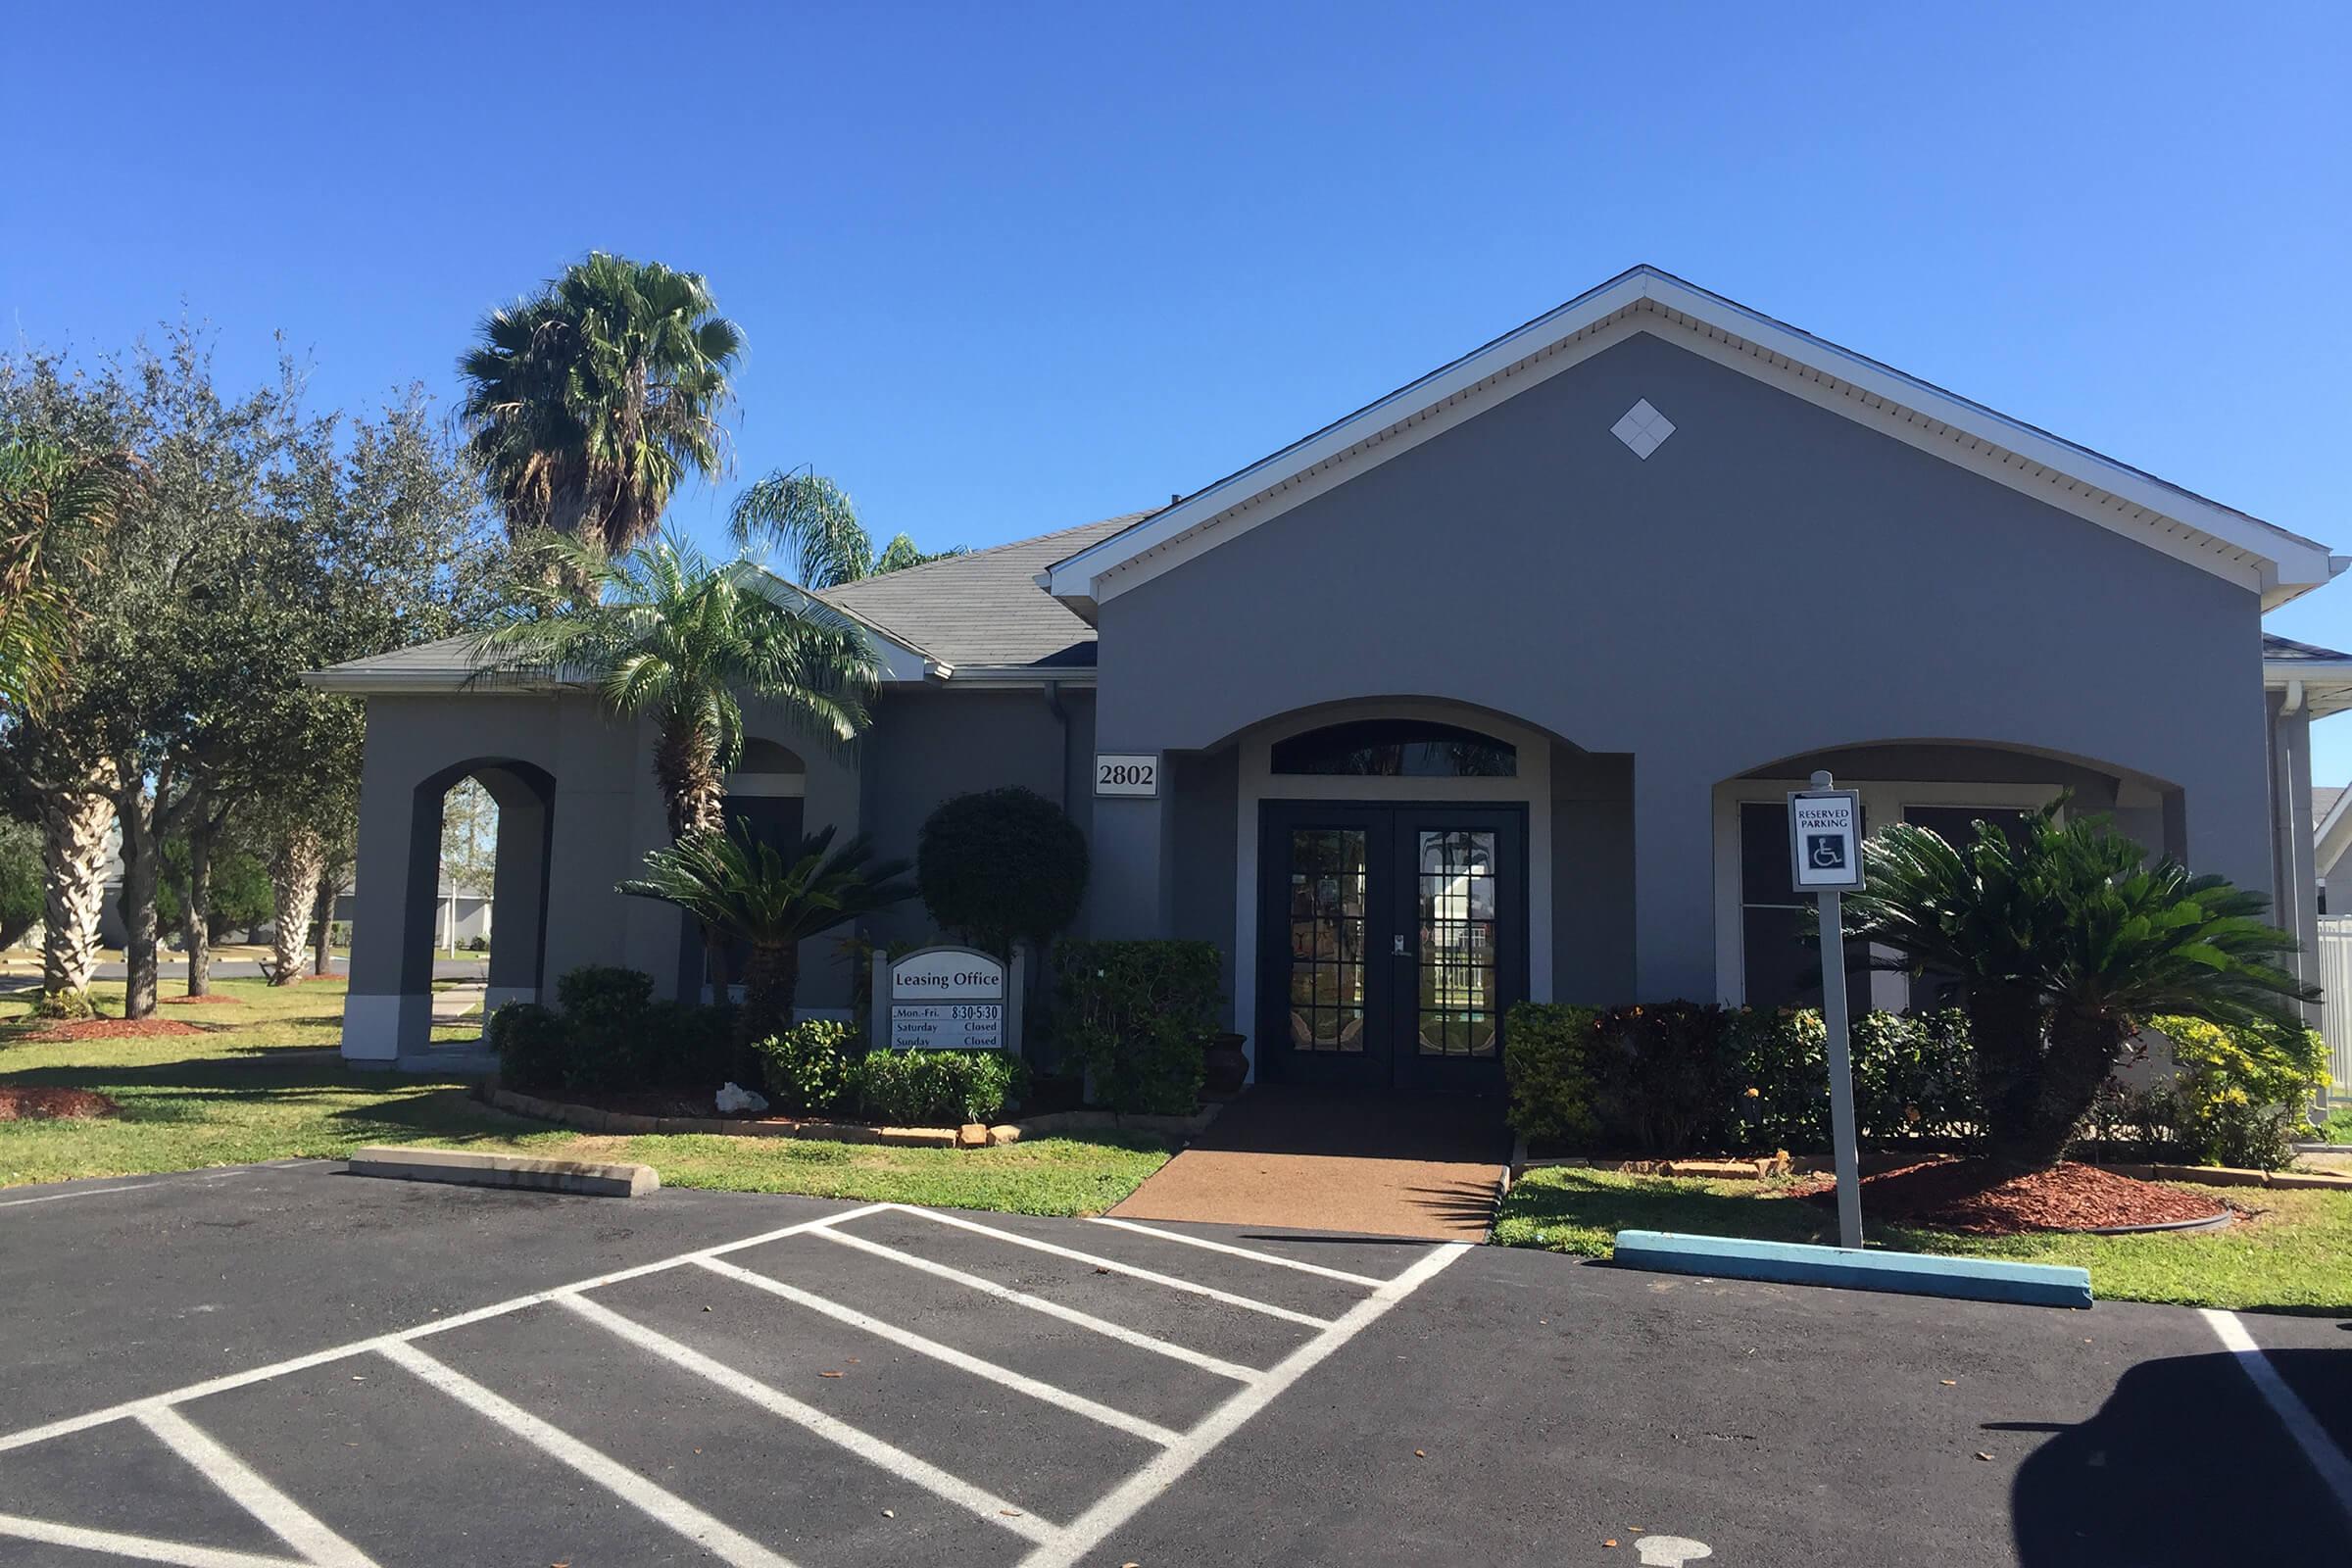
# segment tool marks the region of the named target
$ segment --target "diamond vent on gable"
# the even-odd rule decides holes
[[[1611,432],[1640,458],[1645,460],[1674,432],[1675,425],[1644,398],[1637,402],[1611,428]]]

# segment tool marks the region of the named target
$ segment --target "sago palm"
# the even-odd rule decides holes
[[[670,496],[690,475],[715,476],[724,466],[719,418],[733,397],[729,376],[743,344],[739,327],[718,314],[702,276],[596,252],[532,296],[491,314],[482,323],[479,342],[461,358],[466,448],[518,538],[546,527],[599,542],[609,555],[629,550],[655,532]]]
[[[556,577],[585,583],[590,591],[566,608],[505,622],[476,639],[470,651],[477,682],[521,678],[591,685],[616,714],[653,716],[658,730],[655,766],[673,839],[723,828],[724,774],[740,757],[745,735],[741,698],[756,698],[779,708],[796,730],[829,744],[846,745],[866,727],[878,668],[872,645],[858,626],[745,561],[716,564],[672,535],[610,561],[592,543],[545,536],[535,545]]]
[[[620,893],[669,902],[715,932],[748,944],[743,1003],[737,1018],[737,1039],[748,1045],[788,1027],[799,972],[800,942],[906,900],[914,893],[905,860],[877,861],[869,839],[861,834],[833,850],[834,828],[826,827],[785,852],[754,839],[747,830],[697,833],[646,856],[646,876],[618,883]]]
[[[877,550],[849,497],[833,480],[805,469],[778,469],[758,480],[735,499],[730,515],[730,531],[738,547],[764,547],[782,550],[794,582],[820,590],[963,554],[960,548],[925,553],[903,531]]]
[[[1867,890],[1845,901],[1848,935],[1894,951],[1911,970],[1938,970],[1956,976],[1972,1032],[1989,1155],[2002,1170],[2039,1170],[2055,1163],[2141,1024],[2160,1015],[2187,1016],[2226,1026],[2302,1026],[2293,1004],[2319,996],[2275,962],[2296,949],[2292,937],[2264,921],[2270,901],[2216,876],[2193,876],[2170,857],[2155,859],[2097,816],[2060,822],[2061,801],[2029,817],[2016,840],[1984,822],[1964,848],[1909,823],[1892,825],[1871,839],[1866,854]]]

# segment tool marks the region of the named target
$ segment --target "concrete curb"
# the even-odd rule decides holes
[[[536,1190],[587,1196],[643,1197],[660,1189],[659,1173],[649,1165],[572,1161],[463,1151],[377,1146],[358,1150],[348,1160],[351,1175]]]
[[[1093,1130],[1133,1130],[1188,1139],[1205,1129],[1223,1106],[1211,1102],[1190,1116],[1130,1115],[1091,1110],[1055,1112],[988,1127],[906,1128],[814,1120],[656,1116],[607,1110],[545,1099],[490,1086],[477,1095],[485,1102],[509,1113],[594,1133],[624,1136],[693,1134],[749,1138],[792,1138],[899,1147],[965,1148],[995,1147],[1059,1132]]]
[[[1852,1250],[1838,1248],[1645,1231],[1620,1231],[1615,1239],[1614,1261],[1622,1265],[1675,1273],[2015,1303],[2088,1309],[2093,1304],[2088,1271],[2080,1267],[1886,1251]]]

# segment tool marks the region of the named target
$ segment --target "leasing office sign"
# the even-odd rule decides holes
[[[989,954],[963,947],[935,947],[890,958],[878,955],[875,961],[873,1013],[882,1042],[895,1050],[1002,1050],[1018,1047],[1019,972]]]

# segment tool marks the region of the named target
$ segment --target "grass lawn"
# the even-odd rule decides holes
[[[0,1121],[0,1186],[89,1177],[115,1177],[299,1156],[338,1158],[368,1143],[414,1143],[652,1163],[666,1184],[1065,1214],[1097,1213],[1121,1200],[1167,1158],[1165,1144],[1149,1137],[1054,1138],[973,1152],[701,1136],[605,1138],[546,1127],[493,1110],[470,1099],[467,1086],[389,1073],[355,1072],[321,1053],[338,1044],[345,986],[338,978],[274,990],[259,980],[227,979],[214,985],[235,1004],[165,1005],[159,1015],[198,1027],[202,1035],[25,1044],[27,1003],[0,998],[0,1084],[72,1086],[107,1094],[123,1108],[120,1118]],[[93,988],[104,1012],[119,1014],[122,986],[103,982]],[[444,1028],[438,1038],[469,1038],[472,1027]]]
[[[1871,1243],[1902,1250],[2079,1265],[2089,1269],[2094,1294],[2102,1298],[2331,1314],[2352,1313],[2352,1193],[2196,1188],[2254,1212],[2219,1232],[2109,1237],[2048,1235],[2012,1238],[1979,1238],[1891,1226],[1864,1226]],[[1618,1229],[1644,1229],[1769,1240],[1836,1243],[1835,1211],[1786,1195],[1782,1184],[1640,1177],[1579,1168],[1530,1170],[1503,1200],[1494,1233],[1496,1243],[1608,1257]]]

